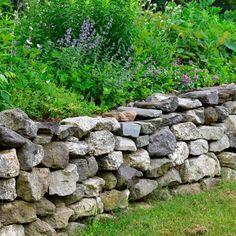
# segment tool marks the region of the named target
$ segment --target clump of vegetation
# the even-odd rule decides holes
[[[221,8],[212,6],[214,0],[188,1],[178,6],[174,1],[169,1],[161,12],[157,10],[157,6],[149,1],[127,0],[92,0],[56,1],[25,0],[14,12],[8,0],[0,0],[0,26],[1,30],[0,39],[0,110],[17,106],[24,110],[32,117],[49,117],[53,118],[102,112],[135,99],[142,99],[154,92],[170,92],[174,90],[184,90],[224,83],[235,82],[236,46],[236,22],[235,11],[227,11],[221,14]]]

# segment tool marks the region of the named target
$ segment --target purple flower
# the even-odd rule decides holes
[[[190,60],[188,61],[189,65],[192,65],[194,63],[192,62],[194,61]]]
[[[153,76],[157,76],[159,74],[160,70],[158,69],[157,69],[153,71]]]
[[[213,78],[213,80],[219,80],[219,76],[218,75],[214,75]]]
[[[183,74],[181,75],[182,81],[182,83],[186,85],[190,83],[191,79],[190,78],[187,74]]]
[[[175,66],[181,65],[181,59],[179,58],[177,58],[173,63],[174,67]]]
[[[199,77],[196,73],[194,76],[195,81],[196,80],[200,79],[199,78]]]

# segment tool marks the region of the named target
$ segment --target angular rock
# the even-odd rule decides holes
[[[163,127],[167,126],[171,126],[175,124],[181,123],[187,121],[186,119],[186,115],[185,114],[175,113],[172,113],[168,114],[162,115],[162,119],[161,126]]]
[[[102,214],[104,210],[104,206],[102,201],[100,197],[98,197],[96,198],[97,206],[97,214]]]
[[[17,197],[16,190],[16,183],[14,178],[10,178],[12,179],[0,179],[0,200],[12,201]]]
[[[67,227],[66,228],[66,232],[70,235],[80,235],[85,228],[86,226],[87,225],[76,222],[69,222]]]
[[[227,134],[229,139],[230,147],[232,148],[236,148],[236,132],[228,132]]]
[[[176,139],[172,132],[171,132],[169,128],[166,128],[168,127],[157,130],[154,134],[150,136],[150,143],[147,147],[148,152],[151,157],[158,157],[167,155],[171,153],[175,150],[176,144]]]
[[[68,137],[72,136],[76,133],[77,129],[77,126],[73,125],[60,125],[59,128],[55,134],[55,137],[60,140],[64,140]]]
[[[136,121],[135,123],[140,125],[141,127],[140,134],[150,134],[154,133],[156,129],[154,125],[151,123],[143,121]],[[158,118],[159,120],[161,119],[159,118]]]
[[[215,108],[213,107],[206,107],[204,111],[205,117],[205,124],[209,124],[217,122],[219,118],[218,114]]]
[[[145,176],[149,178],[154,178],[159,177],[165,174],[173,165],[172,161],[166,158],[159,158],[157,159],[151,159],[150,165],[146,172],[145,171]]]
[[[110,211],[119,208],[127,208],[128,206],[128,202],[129,194],[130,194],[129,190],[117,191],[119,190],[110,190],[112,191],[107,191],[101,194],[100,196],[104,206],[104,210],[106,211]]]
[[[82,117],[78,117],[68,118],[61,121],[61,124],[65,125],[72,125],[77,127],[77,130],[75,134],[76,137],[80,138],[86,135],[92,131],[96,126],[97,125],[97,121],[96,118],[92,118],[87,116],[80,116]]]
[[[179,105],[178,108],[182,110],[187,110],[201,107],[202,105],[202,104],[198,99],[182,98],[179,97],[178,100]]]
[[[50,143],[52,139],[52,136],[45,134],[39,134],[41,135],[37,135],[33,140],[33,143],[41,145]]]
[[[59,169],[64,168],[68,165],[69,161],[69,150],[65,143],[63,142],[52,142],[43,146],[44,150],[44,157],[42,163],[44,166],[49,167],[55,169]]]
[[[188,158],[189,154],[189,150],[188,145],[184,142],[177,142],[176,147],[176,148],[173,153],[169,154],[168,157],[173,163],[175,165],[179,165],[183,164],[186,159]]]
[[[97,156],[110,153],[113,151],[114,151],[115,145],[115,139],[112,133],[109,131],[103,130],[105,131],[100,131],[92,132],[87,140],[88,146],[89,144],[90,153],[95,156]]]
[[[51,236],[56,236],[56,232],[51,225],[37,218],[36,221],[29,224],[25,225],[25,236],[46,236],[44,235]]]
[[[38,128],[37,124],[30,119],[29,118],[26,113],[25,113],[19,109],[9,109],[11,110],[7,110],[0,112],[0,118],[1,124],[2,124],[6,127],[18,133],[24,137],[27,138],[32,138],[36,137],[38,129]]]
[[[92,216],[96,215],[98,210],[97,202],[96,199],[92,198],[83,198],[78,202],[69,206],[74,212],[73,216],[69,219],[72,221],[74,221],[83,217]]]
[[[123,155],[121,151],[115,151],[107,155],[100,158],[98,158],[98,165],[100,170],[117,170],[123,162]]]
[[[84,181],[83,180],[83,184],[85,187],[85,196],[88,197],[98,197],[100,192],[101,192],[104,185],[105,185],[105,181],[101,178],[96,176],[97,177],[93,177],[88,179]]]
[[[224,121],[229,115],[229,113],[228,109],[224,106],[215,106],[215,111],[217,112],[218,118],[220,121]]]
[[[218,91],[214,89],[209,89],[211,90],[197,91],[190,92],[180,95],[180,98],[186,98],[197,99],[201,101],[203,103],[201,104],[213,105],[217,105],[219,101],[219,98]]]
[[[190,155],[198,156],[202,154],[207,153],[209,149],[208,144],[208,142],[206,140],[202,139],[196,139],[198,140],[190,141],[189,143],[189,147]]]
[[[206,123],[205,122],[205,109],[203,108],[199,108],[197,109],[189,110],[185,112],[186,117],[186,121],[191,122],[197,125],[202,124]]]
[[[223,152],[219,154],[218,153],[217,157],[219,160],[222,167],[226,167],[236,170],[236,153],[228,152]]]
[[[130,200],[137,200],[142,198],[146,196],[152,192],[153,190],[157,188],[157,182],[153,180],[145,179],[139,179],[134,185],[129,188],[130,192]]]
[[[179,104],[178,99],[177,97],[172,95],[168,95],[156,93],[150,96],[146,99],[146,103],[148,107],[146,108],[150,108],[150,105],[154,107],[153,108],[161,109],[162,111],[166,113],[175,111],[177,108]],[[141,103],[137,104],[136,102],[135,105],[140,106],[141,106]],[[146,107],[145,103],[143,103],[143,107]]]
[[[34,204],[36,204],[36,215],[39,217],[46,217],[46,216],[54,214],[55,210],[56,210],[56,206],[50,201],[44,197],[42,198]]]
[[[115,187],[117,183],[117,179],[113,173],[111,172],[102,172],[98,173],[98,176],[102,178],[103,180],[104,178],[105,184],[103,187],[103,189],[110,190],[114,188],[115,188]]]
[[[185,162],[181,168],[180,172],[183,182],[188,183],[196,182],[204,177],[212,177],[220,175],[220,171],[221,169],[219,161],[213,153],[209,153],[208,155],[204,154],[203,154],[197,158],[193,158],[186,160],[185,161]]]
[[[10,178],[18,176],[20,171],[20,166],[19,162],[17,158],[16,151],[15,149],[12,149],[8,150],[0,151],[0,177],[5,178]]]
[[[228,131],[236,131],[236,115],[229,115],[227,119],[225,121],[226,126]]]
[[[139,136],[141,130],[141,126],[138,124],[137,123],[125,122],[126,123],[121,123],[121,127],[119,133],[122,137],[123,136],[129,137],[136,138]]]
[[[163,187],[169,186],[173,186],[178,185],[182,183],[181,178],[179,173],[176,169],[172,168],[172,169],[168,171],[165,175],[157,179],[157,182],[158,186]]]
[[[62,201],[67,205],[73,204],[73,203],[77,202],[83,198],[85,194],[85,186],[82,184],[78,184],[77,182],[76,187],[76,191],[71,194],[71,195],[64,197],[63,197]]]
[[[209,191],[216,186],[220,184],[221,180],[220,178],[205,178],[207,179],[202,179],[200,183],[201,185],[202,190],[205,191]]]
[[[160,200],[164,201],[171,200],[172,198],[172,194],[171,196],[170,192],[168,188],[159,188],[155,189],[150,195],[152,196],[153,194],[156,200]]]
[[[67,147],[69,151],[69,155],[73,157],[81,156],[85,156],[89,151],[89,148],[86,142],[82,141],[77,141],[79,142],[66,142],[64,143]]]
[[[150,158],[148,152],[144,149],[139,149],[135,152],[129,153],[124,154],[124,163],[128,165],[129,166],[136,168],[142,171],[144,171],[148,169],[150,165]]]
[[[176,186],[177,187],[172,188],[171,193],[175,195],[181,195],[185,194],[189,195],[196,194],[200,193],[202,191],[201,189],[201,185],[198,183],[194,183],[192,184],[188,184]]]
[[[161,116],[162,115],[162,111],[161,110],[151,109],[145,109],[134,107],[120,107],[116,110],[121,111],[130,111],[135,112],[137,113],[137,117],[140,118],[156,118]]]
[[[135,169],[124,164],[122,164],[119,168],[116,174],[117,182],[116,188],[119,189],[123,189],[130,185],[131,182],[139,177],[142,177],[143,175],[143,173],[142,172]]]
[[[27,143],[19,149],[17,151],[17,156],[20,163],[20,169],[27,171],[32,169],[34,167],[41,163],[44,157],[44,151],[42,146],[37,144],[35,144],[29,141],[27,141]]]
[[[23,200],[31,202],[32,201],[39,201],[45,194],[48,190],[49,184],[48,180],[50,172],[51,171],[47,168],[33,168],[32,172],[21,171],[19,176],[17,179],[17,193],[18,197],[22,198]]]
[[[105,113],[102,115],[105,117],[113,117],[118,121],[125,122],[134,121],[137,115],[138,114],[134,111],[126,111],[120,112],[116,111],[113,111]]]
[[[0,218],[0,222],[4,224],[2,225],[16,224],[20,223],[18,224],[28,223],[32,222],[36,220],[36,209],[34,204],[18,200],[15,200],[15,201],[7,203],[1,204],[0,207],[0,213],[1,211]]]
[[[6,127],[4,127],[0,125],[0,146],[4,147],[13,148],[17,148],[22,146],[26,143],[26,139],[14,131]]]
[[[176,136],[177,140],[187,140],[185,141],[191,140],[195,140],[200,138],[200,132],[196,125],[191,122],[187,122],[178,124],[172,126],[171,130],[174,134]]]
[[[224,135],[221,139],[216,141],[210,142],[209,147],[209,151],[214,152],[220,152],[230,147],[229,139],[227,135]]]
[[[49,216],[48,215],[45,219],[44,217],[44,221],[50,225],[55,229],[63,229],[67,227],[69,219],[74,213],[73,210],[67,207],[62,207],[60,208],[56,208],[56,210],[53,215]]]
[[[140,136],[136,138],[135,143],[138,148],[141,148],[147,146],[149,143],[149,135],[143,135],[145,136]]]
[[[224,104],[224,105],[228,111],[230,115],[235,115],[236,113],[236,101],[229,101],[225,103]]]
[[[54,134],[59,130],[59,126],[60,126],[58,122],[36,122],[36,124],[38,127],[38,133],[36,134],[40,134],[52,136]]]
[[[98,166],[97,162],[95,158],[90,156],[86,156],[85,158],[87,162],[88,166],[88,177],[91,177],[95,176],[98,171]]]
[[[148,123],[149,125],[151,124],[154,128],[155,130],[154,131],[164,125],[162,125],[163,119],[159,117],[160,118],[155,118],[146,120],[142,120],[141,122],[144,123]],[[138,123],[141,124],[140,121]],[[141,128],[141,132],[142,134],[142,130]],[[154,133],[153,131],[152,133]]]
[[[4,227],[1,229],[0,230],[0,235],[3,236],[25,236],[25,234],[24,227],[22,225],[14,224],[13,225],[9,225]]]
[[[199,127],[201,138],[208,140],[218,140],[222,138],[224,134],[224,128],[220,127],[208,126],[201,126]]]
[[[49,194],[51,195],[66,196],[71,194],[76,191],[76,182],[78,181],[79,177],[78,172],[77,174],[77,169],[76,165],[72,164],[69,164],[65,169],[54,171],[50,173],[49,180]]]
[[[137,148],[133,140],[131,140],[131,139],[119,136],[116,136],[115,139],[115,150],[124,151],[137,151]]]
[[[221,177],[223,180],[227,180],[234,181],[236,180],[236,170],[234,170],[230,168],[226,167],[222,167],[221,170]]]
[[[118,130],[120,127],[120,125],[118,121],[114,118],[96,118],[96,123],[97,121],[96,128],[95,126],[94,130],[98,130],[98,131],[102,130],[106,130],[114,132]]]

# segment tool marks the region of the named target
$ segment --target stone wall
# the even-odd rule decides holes
[[[133,201],[143,198],[152,192],[163,193],[167,196],[186,193],[197,193],[203,190],[208,190],[219,182],[221,178],[236,180],[236,84],[223,86],[186,93],[178,96],[155,94],[142,101],[134,102],[125,107],[120,107],[116,110],[95,118],[85,116],[65,119],[59,123],[53,122],[34,122],[23,111],[15,109],[0,112],[0,236],[12,236],[69,235],[77,228],[82,228],[84,219],[120,208],[128,208],[128,201]]]

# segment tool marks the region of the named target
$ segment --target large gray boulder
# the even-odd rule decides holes
[[[33,138],[37,136],[38,127],[37,124],[30,119],[29,118],[26,113],[25,113],[19,109],[10,109],[12,110],[7,110],[0,112],[0,118],[1,124],[2,124],[6,127],[14,131],[15,131],[26,138]]]
[[[14,178],[10,178],[12,179],[0,179],[0,200],[12,201],[17,197],[16,190],[16,182]]]
[[[175,150],[176,146],[176,139],[174,135],[170,130],[168,127],[157,130],[154,134],[150,136],[150,143],[147,147],[148,152],[151,157],[159,157],[167,155],[171,153]]]
[[[20,166],[19,162],[17,158],[16,151],[15,149],[12,149],[8,150],[0,151],[0,177],[3,178],[10,178],[18,176],[20,171]]]
[[[87,140],[88,146],[89,144],[90,153],[95,156],[97,156],[110,153],[113,151],[114,151],[115,145],[115,140],[114,136],[110,131],[104,130],[103,131],[99,131],[91,132],[89,137]]]

